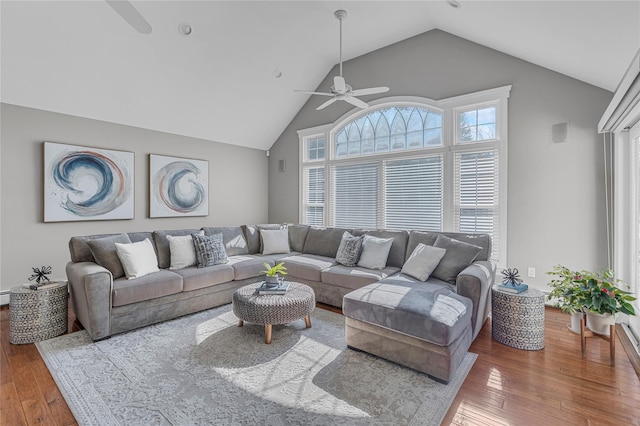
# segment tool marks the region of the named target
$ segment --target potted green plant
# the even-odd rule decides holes
[[[266,269],[261,272],[265,274],[265,282],[269,285],[276,286],[280,281],[280,276],[287,275],[287,269],[284,265],[284,262],[281,262],[271,267],[267,262],[263,262],[263,265]]]
[[[620,287],[629,287],[622,280],[615,278],[614,272],[610,269],[604,269],[598,272],[583,271],[573,272],[558,264],[550,274],[559,276],[550,285],[554,288],[549,296],[563,298],[561,304],[567,305],[563,311],[568,312],[579,307],[584,307],[587,317],[587,325],[594,333],[609,334],[609,325],[614,324],[616,314],[620,312],[629,315],[635,315],[634,307],[630,302],[637,299]]]
[[[615,278],[615,275],[611,269],[604,269],[597,273],[591,273],[584,271],[582,275],[578,278],[584,293],[584,303],[587,310],[587,326],[594,332],[602,334],[608,334],[609,330],[609,325],[615,323],[615,315],[620,312],[629,315],[635,315],[635,311],[633,305],[629,303],[637,299],[628,292],[620,288],[623,287],[628,288],[629,286],[621,280]]]
[[[580,334],[580,322],[583,320],[584,310],[583,294],[579,283],[573,279],[580,277],[577,272],[572,271],[565,267],[557,264],[552,271],[546,273],[556,277],[548,284],[552,289],[547,298],[552,302],[552,306],[559,308],[564,312],[571,315],[571,323],[568,328],[576,334]]]

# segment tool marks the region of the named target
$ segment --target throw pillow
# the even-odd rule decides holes
[[[200,268],[223,264],[228,262],[228,258],[225,250],[222,232],[208,236],[200,235],[196,234],[192,234],[193,243],[194,243],[197,262],[197,267]]]
[[[361,254],[364,236],[355,237],[346,230],[343,234],[336,256],[336,262],[349,267],[355,267],[357,264]]]
[[[145,275],[159,271],[157,257],[153,245],[148,238],[143,241],[134,243],[127,244],[115,243],[117,254],[122,264],[127,279],[132,279],[141,277]]]
[[[170,269],[181,269],[196,265],[197,259],[192,235],[176,236],[166,235],[169,242],[170,250]],[[196,235],[204,235],[204,231],[202,231]]]
[[[439,264],[446,251],[445,249],[435,247],[419,243],[414,250],[403,266],[401,272],[405,274],[413,277],[421,281],[426,281]]]
[[[361,254],[357,266],[373,269],[383,269],[385,268],[390,249],[393,242],[393,238],[384,238],[374,237],[370,235],[365,235],[363,241]]]
[[[125,275],[123,267],[117,253],[115,243],[128,244],[132,242],[127,234],[121,234],[90,240],[86,241],[97,264],[104,267],[111,272],[114,279],[119,278]]]
[[[450,238],[443,235],[438,235],[433,247],[443,248],[447,251],[434,271],[433,270],[432,276],[446,282],[455,285],[458,274],[473,262],[478,256],[483,249],[478,246]]]
[[[261,229],[260,233],[263,245],[262,254],[265,255],[269,254],[288,253],[290,252],[288,229],[284,228],[285,229],[273,230],[265,230]]]

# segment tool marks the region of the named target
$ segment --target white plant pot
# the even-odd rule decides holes
[[[279,276],[277,275],[275,276],[265,276],[265,281],[267,284],[267,286],[274,287],[276,287],[279,283]]]
[[[609,314],[602,314],[594,312],[587,312],[587,326],[592,332],[603,335],[609,335],[610,329],[610,325],[615,323],[615,315]]]
[[[581,323],[583,320],[584,313],[582,312],[578,312],[571,314],[571,322],[568,326],[569,330],[574,333],[579,335],[581,332]]]

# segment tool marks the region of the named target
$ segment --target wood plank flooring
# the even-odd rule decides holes
[[[608,342],[600,339],[589,339],[586,358],[581,357],[579,337],[567,331],[568,316],[553,308],[547,308],[545,320],[545,349],[541,351],[524,351],[511,348],[492,340],[490,319],[469,350],[479,356],[445,418],[443,425],[640,425],[640,380],[620,342],[616,342],[616,367],[609,366]],[[72,425],[77,424],[34,345],[9,345],[9,314],[7,306],[0,308],[0,425]],[[75,317],[70,309],[69,332],[76,331],[80,328],[74,323]]]

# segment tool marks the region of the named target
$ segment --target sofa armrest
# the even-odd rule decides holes
[[[73,309],[77,318],[85,328],[93,341],[110,336],[110,321],[112,301],[113,278],[111,273],[105,268],[92,262],[69,262],[66,267],[66,271],[68,280]]]
[[[490,310],[490,296],[491,288],[494,283],[497,265],[492,261],[476,261],[463,270],[458,276],[456,282],[456,288],[457,294],[464,296],[472,300],[473,304],[473,312],[472,321],[473,339],[476,338],[482,326],[488,317]]]

